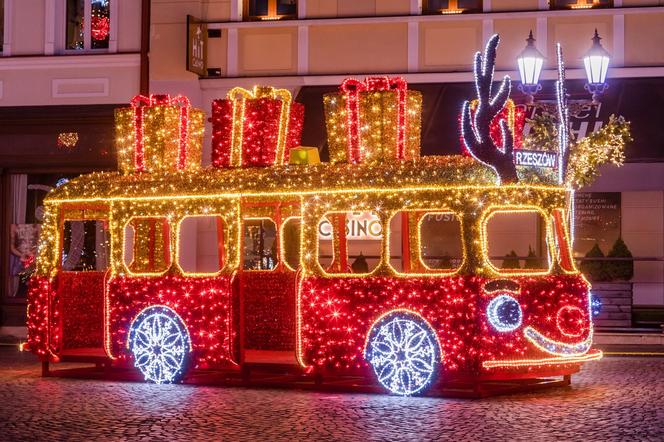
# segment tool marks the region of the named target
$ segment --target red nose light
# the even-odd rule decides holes
[[[586,315],[582,309],[576,306],[568,306],[570,305],[559,308],[556,318],[556,323],[558,328],[562,334],[568,337],[578,338],[587,333],[588,327],[588,320]]]

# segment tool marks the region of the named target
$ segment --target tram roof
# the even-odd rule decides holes
[[[290,193],[294,195],[351,189],[363,190],[379,188],[397,189],[438,186],[493,186],[496,182],[496,175],[491,169],[468,157],[455,155],[451,156],[426,156],[414,161],[389,161],[370,164],[324,163],[313,165],[287,165],[283,166],[227,169],[207,168],[196,171],[144,173],[123,175],[118,172],[97,172],[80,176],[59,187],[49,194],[47,202],[81,200],[127,199],[149,197],[233,195],[265,195]]]

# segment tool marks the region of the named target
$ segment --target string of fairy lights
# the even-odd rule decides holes
[[[574,268],[566,223],[570,189],[514,176],[497,186],[498,171],[467,156],[419,156],[422,95],[410,89],[402,78],[373,77],[345,80],[337,92],[323,97],[331,162],[321,164],[315,151],[300,146],[304,110],[286,90],[269,87],[236,88],[212,104],[212,166],[201,168],[204,115],[185,98],[160,95],[134,98],[129,107],[115,111],[119,171],[83,175],[54,190],[47,199],[36,272],[29,294],[29,347],[41,356],[55,359],[64,347],[62,318],[80,314],[72,303],[62,303],[59,282],[64,220],[105,219],[111,234],[109,269],[103,280],[103,346],[111,359],[134,363],[150,381],[162,383],[181,378],[189,352],[194,369],[242,363],[241,344],[267,350],[291,351],[301,366],[321,370],[373,368],[381,385],[398,394],[415,394],[431,383],[439,367],[448,374],[503,369],[530,371],[541,366],[574,364],[599,356],[589,352],[592,335],[587,282]],[[540,269],[500,269],[490,262],[486,224],[500,214],[527,213],[540,217],[547,266]],[[180,264],[183,220],[201,215],[219,219],[219,269],[213,273],[185,272]],[[274,265],[264,270],[243,270],[243,302],[256,309],[240,329],[235,288],[243,261],[243,224],[249,221],[269,221],[276,231]],[[457,268],[431,268],[422,260],[422,219],[431,214],[450,214],[460,223],[461,259]],[[378,219],[382,233],[377,266],[367,273],[349,271],[346,223],[349,212],[372,212]],[[141,336],[156,321],[162,321],[180,342],[168,362],[156,356],[164,336],[154,336],[149,346]],[[391,223],[401,216],[405,249],[403,267],[397,270],[391,263]],[[513,103],[506,101],[507,125],[499,123],[500,133],[484,134],[506,143],[501,156],[510,153],[512,138],[504,132],[519,130]],[[318,227],[323,219],[331,224],[333,261],[328,267],[320,264]],[[295,220],[299,227],[299,256],[287,263],[283,227]],[[507,279],[517,288],[484,290],[487,282]],[[471,120],[481,104],[469,105]],[[85,271],[71,276],[85,282]],[[129,249],[125,232],[133,231]],[[243,344],[237,339],[251,329]],[[260,328],[271,323],[269,334]]]

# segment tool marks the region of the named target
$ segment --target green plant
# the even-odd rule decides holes
[[[502,268],[505,269],[516,269],[521,268],[520,265],[519,261],[518,256],[514,250],[513,250],[509,252],[511,253],[506,254],[504,260],[503,258]]]
[[[581,261],[580,269],[587,277],[593,281],[609,281],[612,279],[607,267],[607,261],[588,259]],[[586,253],[585,258],[604,258],[605,256],[598,244],[597,243]]]
[[[629,259],[630,260],[624,260],[610,261],[607,263],[609,267],[609,272],[614,280],[630,280],[634,274],[634,265],[633,260]],[[616,258],[631,258],[633,257],[625,242],[620,238],[618,238],[613,245],[612,249],[608,252],[607,257]]]
[[[529,244],[528,255],[524,265],[524,269],[541,269],[546,267],[544,263],[542,258],[538,257],[535,252]]]

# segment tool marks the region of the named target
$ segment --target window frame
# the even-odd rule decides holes
[[[549,6],[550,10],[581,10],[596,9],[600,9],[613,8],[614,4],[613,0],[607,0],[607,4],[593,4],[589,6],[581,6],[576,8],[571,5],[559,5],[559,0],[549,0]],[[580,0],[576,0],[577,2]],[[593,0],[586,0],[591,1]]]
[[[121,231],[122,237],[121,247],[122,257],[122,265],[127,274],[134,276],[161,276],[169,272],[172,267],[174,262],[173,251],[173,246],[171,236],[173,231],[170,220],[167,216],[159,215],[152,216],[148,215],[141,215],[139,216],[131,216],[124,224]],[[131,224],[134,219],[150,219],[165,220],[166,232],[165,238],[168,238],[168,249],[166,255],[170,258],[164,270],[156,272],[135,272],[131,270],[131,265],[135,259],[135,253],[132,257],[132,261],[127,265],[126,258],[127,240],[126,229],[128,226],[133,230],[134,245],[136,240],[136,228]]]
[[[176,242],[174,249],[175,255],[173,260],[177,268],[183,276],[190,277],[213,277],[218,276],[224,272],[228,266],[228,249],[227,245],[228,225],[226,218],[222,214],[216,213],[196,213],[185,215],[178,220],[175,227]],[[221,256],[218,257],[223,264],[216,272],[189,272],[184,270],[180,263],[180,253],[182,245],[181,238],[181,229],[183,221],[188,218],[217,218],[221,220],[223,225],[222,227],[221,250]],[[219,237],[217,235],[217,245],[218,251],[220,244]]]
[[[452,275],[458,273],[464,266],[467,260],[467,256],[466,245],[464,239],[464,235],[463,218],[462,214],[449,210],[442,209],[444,210],[426,210],[422,211],[418,210],[416,212],[422,214],[420,215],[416,226],[417,232],[416,246],[418,253],[418,263],[427,274],[448,275]],[[462,254],[461,261],[458,267],[451,269],[438,269],[429,267],[425,262],[422,255],[421,227],[425,217],[429,215],[445,215],[450,214],[454,216],[459,223],[460,233],[459,241],[460,241]]]
[[[283,263],[284,267],[289,270],[294,271],[300,270],[303,266],[303,262],[302,257],[303,257],[302,248],[303,240],[302,242],[303,232],[303,220],[302,216],[289,216],[281,220],[281,225],[278,232],[279,238],[278,249],[279,247],[279,263]],[[294,219],[299,220],[299,243],[300,241],[298,254],[299,260],[299,264],[296,268],[292,268],[287,261],[285,256],[284,237],[284,229],[286,225],[289,221]]]
[[[321,264],[319,259],[320,249],[320,240],[318,236],[318,231],[320,223],[329,215],[340,214],[346,215],[356,212],[372,212],[377,215],[379,214],[371,209],[367,210],[356,209],[358,210],[331,210],[324,213],[317,219],[315,229],[316,235],[314,255],[315,261],[315,265],[322,275],[328,277],[364,277],[371,276],[384,266],[386,261],[385,244],[388,239],[388,234],[385,233],[389,230],[389,224],[386,228],[384,224],[384,219],[378,216],[380,220],[383,234],[380,240],[380,256],[376,266],[367,273],[352,273],[347,270],[342,272],[328,272]],[[331,239],[332,245],[332,263],[334,263],[336,258],[334,243],[338,234],[336,223],[332,222],[328,219],[332,227],[332,235]],[[346,263],[349,268],[348,259],[348,239],[346,236]]]
[[[56,27],[57,31],[55,36],[56,40],[55,47],[58,53],[64,55],[91,54],[117,53],[117,38],[116,34],[117,28],[118,5],[117,4],[119,0],[109,0],[109,37],[108,48],[92,48],[91,16],[92,12],[92,0],[83,0],[84,4],[84,47],[81,49],[75,49],[67,48],[67,0],[58,0],[56,16],[60,17],[59,21],[60,25]]]
[[[277,0],[268,0],[268,15],[260,16],[262,15],[250,15],[250,0],[243,0],[243,7],[242,11],[243,15],[243,21],[272,21],[289,20],[293,20],[298,18],[299,8],[299,2],[300,1],[296,0],[295,4],[296,8],[295,13],[290,15],[283,15],[281,16],[277,15]],[[270,15],[271,10],[273,11],[274,15]]]
[[[423,0],[422,5],[422,15],[450,15],[471,14],[482,13],[484,7],[483,0],[479,0],[479,5],[478,7],[466,10],[459,10],[459,12],[452,12],[454,11],[446,12],[440,12],[442,11],[437,9],[435,10],[430,8],[430,4],[429,0]]]
[[[555,240],[553,236],[551,221],[551,217],[541,207],[526,205],[524,206],[491,206],[485,209],[480,217],[480,223],[481,261],[483,265],[500,276],[542,276],[551,274],[555,264],[556,254],[552,248]],[[544,241],[544,249],[547,253],[546,257],[548,262],[548,269],[504,269],[496,267],[491,261],[489,252],[488,235],[487,229],[489,220],[497,213],[516,213],[514,212],[531,213],[536,213],[544,223],[545,228],[543,237]]]

